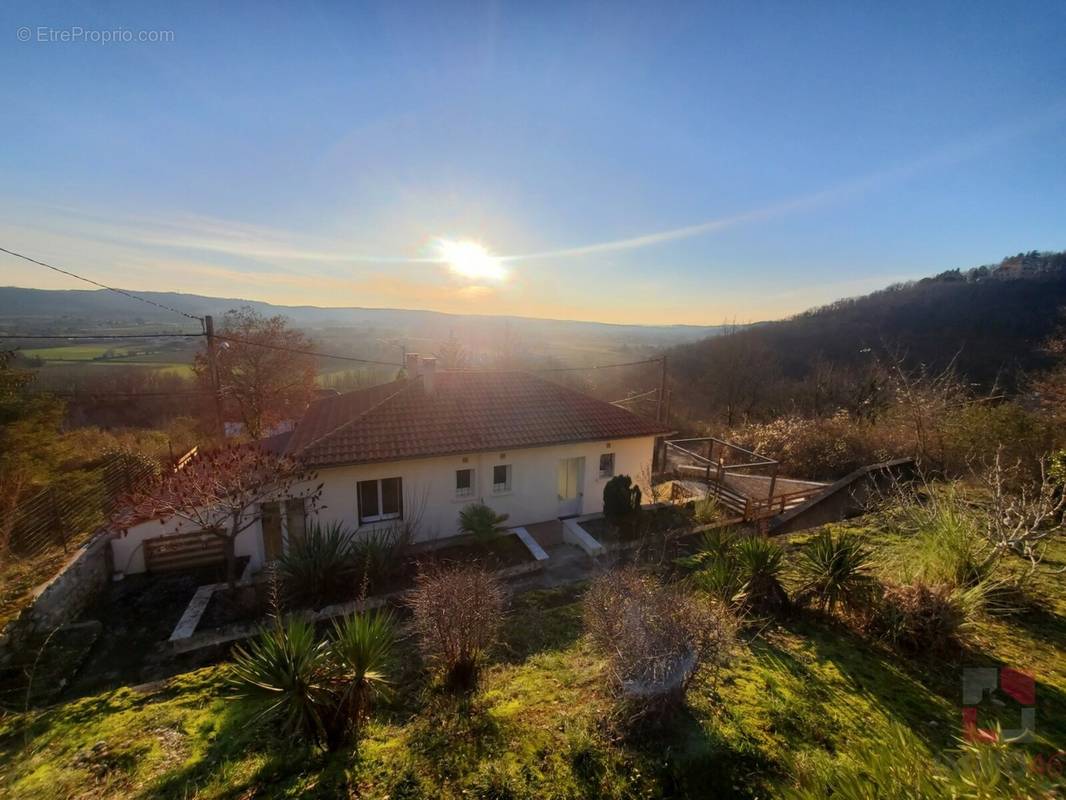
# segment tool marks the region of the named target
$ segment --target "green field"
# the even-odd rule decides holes
[[[23,355],[31,359],[37,358],[44,362],[42,370],[53,372],[73,366],[98,368],[119,367],[138,367],[192,378],[192,350],[161,349],[153,350],[143,345],[75,344],[50,347],[39,347],[19,350]],[[112,356],[104,358],[105,354],[110,352]]]

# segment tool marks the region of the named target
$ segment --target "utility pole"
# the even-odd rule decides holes
[[[657,406],[657,420],[661,422],[665,422],[664,413],[667,408],[665,401],[667,386],[667,357],[665,354],[661,356],[660,362],[661,366],[660,383]]]
[[[213,319],[212,315],[206,315],[204,319],[205,332],[207,341],[207,352],[217,428],[220,438],[225,439],[225,427],[222,406],[222,399],[217,360],[217,353],[214,332]]]

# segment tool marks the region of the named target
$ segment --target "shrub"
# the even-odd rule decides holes
[[[695,555],[679,562],[686,566],[698,568],[692,579],[693,585],[737,610],[749,610],[760,614],[781,612],[791,604],[780,580],[784,552],[776,543],[763,536],[734,537],[727,528],[717,528],[704,533],[701,542],[701,550]]]
[[[462,533],[473,535],[480,543],[487,544],[506,531],[504,524],[509,518],[509,514],[499,514],[485,504],[479,503],[475,503],[465,506],[459,513],[459,528]]]
[[[631,514],[640,510],[641,506],[641,491],[639,486],[633,484],[629,475],[617,475],[609,480],[603,489],[603,502],[604,514],[608,516],[622,516]]]
[[[338,707],[353,731],[358,732],[375,698],[384,695],[388,687],[388,674],[395,642],[395,625],[391,614],[387,612],[371,612],[363,614],[355,614],[334,622],[331,651],[337,670]]]
[[[945,584],[933,585],[918,582],[906,585],[889,585],[885,587],[875,618],[875,628],[885,639],[902,648],[916,652],[937,651],[957,642],[960,634],[969,621],[970,609],[963,594],[956,588]]]
[[[353,732],[357,733],[374,697],[384,693],[394,640],[394,624],[390,615],[371,613],[352,616],[334,623],[332,640],[317,640],[313,624],[298,619],[278,620],[247,645],[235,647],[231,679],[242,699],[261,707],[260,716],[277,721],[283,734],[335,749]]]
[[[803,583],[798,593],[804,601],[813,602],[822,610],[833,613],[839,603],[851,610],[868,607],[878,585],[870,573],[870,551],[862,545],[857,537],[846,532],[834,539],[829,530],[823,530],[802,551],[798,566]]]
[[[503,615],[504,593],[498,581],[482,567],[466,565],[454,567],[433,567],[417,576],[415,588],[409,593],[407,602],[413,614],[413,628],[424,658],[444,673],[446,685],[454,689],[469,690],[475,688],[481,661],[486,651],[496,643]]]
[[[364,592],[371,593],[382,588],[401,562],[404,545],[393,528],[372,531],[353,540],[352,548],[353,572],[357,583]]]
[[[696,501],[694,505],[693,514],[695,520],[700,524],[706,525],[716,523],[722,520],[725,516],[721,505],[715,497],[707,496]]]
[[[724,554],[707,558],[703,567],[693,578],[694,585],[699,589],[706,592],[732,608],[742,608],[746,602],[745,582],[739,564],[736,559]]]
[[[700,542],[700,553],[705,559],[726,557],[736,544],[736,538],[728,528],[720,527],[706,531],[702,534]]]
[[[994,554],[982,531],[982,523],[978,513],[966,504],[953,486],[929,487],[925,497],[905,497],[890,516],[904,538],[889,551],[888,566],[902,582],[919,581],[930,584],[946,584],[963,587],[976,585],[990,576],[995,560]]]
[[[290,619],[266,629],[246,646],[236,645],[231,676],[242,698],[262,707],[260,716],[277,721],[284,734],[301,738],[314,743],[325,743],[329,738],[328,726],[332,719],[333,699],[329,682],[330,666],[327,644],[317,640],[313,625],[300,620]]]
[[[813,480],[838,478],[864,465],[881,461],[888,455],[909,449],[891,441],[882,443],[885,433],[854,420],[845,412],[840,412],[831,417],[819,418],[783,417],[768,423],[751,425],[731,433],[730,438],[740,444],[787,464],[794,474]]]
[[[303,537],[290,539],[287,551],[278,558],[276,568],[285,602],[291,607],[310,607],[316,609],[344,599],[350,595],[359,577],[353,534],[344,526],[336,522],[325,527],[315,522]]]
[[[735,642],[735,621],[723,606],[705,600],[677,586],[665,586],[652,576],[644,575],[631,567],[604,574],[593,581],[584,599],[584,618],[586,630],[594,647],[606,657],[612,682],[625,699],[638,703],[642,713],[664,714],[681,704],[692,680],[701,668],[712,668],[716,676],[719,667],[727,662]]]
[[[780,582],[783,554],[783,550],[775,543],[768,538],[761,536],[752,536],[740,539],[731,551],[738,564],[744,583],[744,598],[746,607],[757,613],[777,613],[787,608],[790,604],[789,597]]]

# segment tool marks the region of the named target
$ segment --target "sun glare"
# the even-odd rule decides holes
[[[454,274],[472,280],[480,280],[503,281],[507,276],[506,270],[497,257],[492,256],[486,248],[476,242],[468,241],[456,241],[441,239],[437,244],[440,257]]]

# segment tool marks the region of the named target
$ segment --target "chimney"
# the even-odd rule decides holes
[[[405,357],[405,374],[408,379],[414,379],[419,373],[419,354],[408,352]]]
[[[424,390],[428,394],[432,395],[435,390],[436,357],[423,357],[421,360],[421,372]]]

